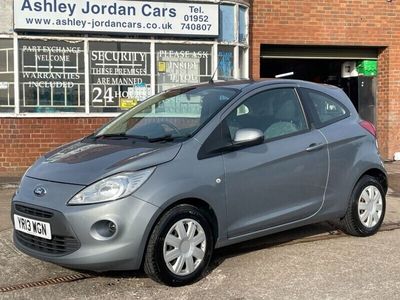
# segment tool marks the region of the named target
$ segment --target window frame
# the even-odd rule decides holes
[[[17,41],[18,47],[17,51],[18,55],[18,69],[14,68],[14,71],[18,78],[19,111],[22,114],[35,114],[38,112],[30,111],[31,109],[46,110],[50,108],[72,110],[64,112],[63,111],[49,112],[55,114],[72,113],[80,114],[85,113],[85,101],[86,103],[85,91],[86,75],[84,62],[81,70],[79,63],[80,59],[85,58],[85,44],[83,39],[75,41],[74,45],[83,46],[76,54],[76,71],[72,73],[83,76],[82,82],[75,82],[73,86],[77,88],[77,101],[76,105],[67,105],[69,95],[67,87],[60,87],[64,90],[62,95],[64,104],[63,105],[53,104],[58,101],[54,99],[56,87],[32,87],[37,97],[31,102],[36,102],[36,104],[27,104],[31,100],[24,95],[30,90],[26,85],[29,81],[25,80],[21,75],[24,73],[35,73],[41,68],[50,68],[45,73],[62,74],[66,69],[75,67],[63,63],[63,71],[51,71],[51,69],[54,65],[55,61],[48,61],[48,66],[46,62],[41,65],[36,63],[36,70],[30,72],[29,69],[35,68],[35,66],[24,64],[25,69],[21,69],[21,63],[27,61],[25,57],[30,55],[29,52],[22,54],[22,47],[26,45],[32,47],[28,43],[43,41],[44,43],[49,42],[56,42],[65,43],[65,46],[68,46],[69,40],[60,40],[49,39],[48,41],[40,39],[26,39],[22,36]],[[45,92],[49,93],[49,105],[41,105],[40,101],[45,99],[40,99],[41,92]],[[48,112],[41,112],[45,114],[48,114]],[[44,51],[36,51],[40,53]],[[82,93],[84,97],[81,99]],[[73,111],[75,109],[78,111]]]
[[[205,140],[197,155],[198,159],[200,160],[222,155],[224,154],[238,151],[267,144],[278,140],[282,140],[291,137],[304,134],[310,132],[312,129],[307,113],[300,96],[297,90],[297,86],[293,85],[282,84],[280,85],[274,85],[266,87],[261,87],[254,90],[237,95],[238,99],[236,100],[233,99],[230,103],[221,110],[218,123]],[[247,147],[229,148],[232,144],[232,137],[228,138],[227,134],[229,134],[229,129],[226,123],[226,119],[232,112],[236,110],[250,98],[261,93],[270,91],[277,89],[290,89],[294,90],[296,96],[302,112],[304,119],[307,128],[296,132],[264,140],[262,144]]]
[[[1,51],[5,51],[6,60],[5,67],[6,67],[5,71],[1,71],[3,75],[10,75],[11,79],[10,81],[5,80],[4,82],[6,82],[8,86],[7,91],[7,103],[6,105],[2,105],[3,108],[10,110],[9,112],[5,111],[2,113],[7,114],[12,114],[15,110],[17,99],[16,95],[15,94],[15,83],[16,85],[15,76],[15,65],[14,67],[15,61],[14,42],[12,36],[0,34],[0,39],[2,40],[6,40],[11,43],[11,47],[9,48],[1,49]],[[12,69],[9,65],[9,53],[12,53],[13,57],[11,61],[12,61]],[[15,102],[12,104],[8,104],[11,102]],[[11,101],[12,96],[13,97],[13,101]],[[10,93],[12,90],[12,95]],[[12,85],[11,89],[10,85]]]
[[[95,66],[100,66],[99,60],[92,65],[93,61],[91,55],[93,51],[103,51],[95,48],[100,44],[110,44],[114,43],[117,48],[124,47],[128,44],[144,45],[142,46],[149,49],[141,50],[136,49],[130,52],[142,53],[146,56],[145,60],[146,64],[145,68],[146,74],[137,75],[135,77],[148,78],[149,82],[142,82],[150,91],[151,94],[147,93],[149,98],[153,93],[151,82],[152,73],[151,54],[151,44],[149,41],[146,43],[136,43],[130,40],[125,42],[112,40],[89,40],[88,43],[87,50],[89,57],[88,66],[89,64],[89,76],[88,80],[89,84],[89,94],[86,96],[89,97],[89,103],[86,104],[89,106],[89,113],[104,114],[104,113],[113,114],[117,114],[122,112],[120,109],[119,105],[107,105],[104,96],[102,105],[93,105],[93,101],[94,89],[102,85],[104,89],[100,89],[102,94],[106,95],[110,88],[112,92],[121,95],[123,88],[129,86],[125,84],[110,84],[104,85],[95,83],[95,78],[105,76],[103,75],[93,74],[91,69]],[[118,77],[122,75],[110,74],[108,78]],[[106,49],[105,51],[119,51],[123,52],[131,50],[112,50]],[[120,63],[120,59],[115,63],[118,67]],[[127,78],[135,76],[132,75],[126,75]],[[108,111],[99,111],[103,109]],[[148,74],[146,73],[148,68]]]
[[[228,126],[225,122],[227,117],[234,111],[236,110],[248,100],[252,97],[258,95],[262,93],[280,89],[289,89],[293,90],[302,113],[306,127],[306,129],[301,130],[291,133],[267,139],[264,139],[263,145],[264,144],[298,135],[303,134],[310,131],[311,129],[305,108],[304,107],[299,94],[297,91],[296,86],[292,85],[282,85],[280,86],[273,86],[271,87],[258,89],[243,96],[244,98],[238,103],[231,109],[229,111],[223,118],[221,122],[222,126]]]
[[[298,87],[298,93],[305,109],[307,114],[310,116],[310,123],[313,128],[318,129],[326,127],[332,124],[336,123],[349,117],[350,117],[350,112],[348,108],[338,100],[334,97],[326,93],[319,90],[314,89],[307,87]],[[313,101],[307,91],[310,91],[324,96],[342,108],[346,112],[342,116],[334,118],[330,120],[325,122],[321,122],[319,115],[317,111],[312,102]]]
[[[217,38],[218,42],[223,43],[230,43],[234,42],[238,40],[239,33],[238,32],[239,27],[238,24],[238,13],[239,9],[237,4],[229,2],[223,2],[219,4],[219,16],[220,20],[219,29],[219,35]],[[223,19],[223,13],[221,9],[221,7],[230,8],[232,8],[232,23],[233,27],[232,31],[233,37],[232,35],[232,40],[223,40],[222,36],[223,34],[223,22],[220,21]]]

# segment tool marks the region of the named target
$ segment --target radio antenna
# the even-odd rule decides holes
[[[209,81],[209,84],[213,84],[214,82],[214,78],[217,72],[218,68],[218,66],[217,66],[212,76]]]

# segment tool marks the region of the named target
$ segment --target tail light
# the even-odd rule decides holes
[[[376,138],[376,129],[374,125],[371,122],[363,120],[359,122],[360,126],[364,128],[366,130]]]

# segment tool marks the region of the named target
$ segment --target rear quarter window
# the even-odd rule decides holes
[[[333,123],[343,119],[349,116],[349,112],[347,108],[337,100],[330,96],[324,93],[317,91],[309,89],[302,89],[302,93],[305,98],[307,105],[312,112],[313,117],[319,128]]]

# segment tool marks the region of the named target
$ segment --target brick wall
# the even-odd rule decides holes
[[[381,48],[378,60],[379,73],[378,78],[377,101],[377,122],[378,136],[382,154],[387,159],[393,159],[394,152],[400,152],[400,5],[400,1],[372,0],[327,0],[321,1],[301,0],[276,1],[268,0],[254,0],[250,18],[251,26],[251,72],[254,78],[260,78],[260,44],[302,45],[369,46]]]
[[[106,122],[108,118],[0,118],[0,177],[5,176],[19,176],[41,155],[56,147],[89,134]]]

